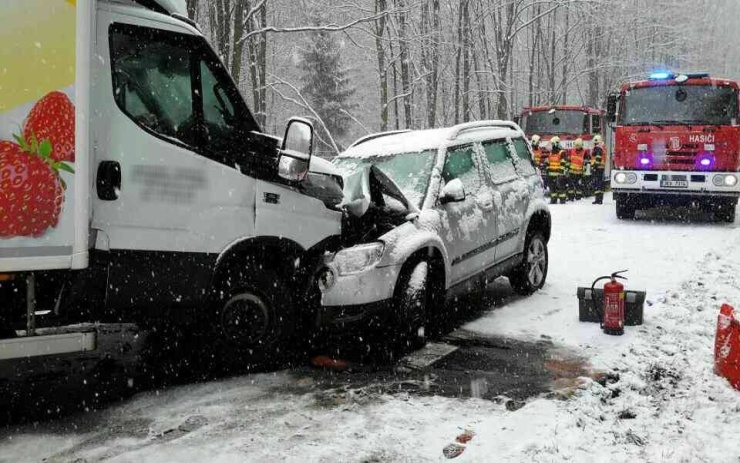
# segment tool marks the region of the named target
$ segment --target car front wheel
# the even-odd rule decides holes
[[[525,243],[523,261],[517,269],[513,271],[509,278],[514,291],[522,295],[529,295],[543,287],[546,280],[548,268],[548,253],[546,241],[542,232],[537,231],[528,235]]]

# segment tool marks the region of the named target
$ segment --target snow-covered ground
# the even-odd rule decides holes
[[[142,394],[91,419],[86,415],[5,435],[0,445],[0,461],[103,461],[130,462],[211,461],[215,462],[274,461],[446,461],[442,449],[467,430],[475,434],[455,461],[723,461],[740,462],[740,393],[712,373],[714,332],[720,303],[740,304],[740,234],[736,226],[706,222],[687,224],[668,219],[617,222],[612,202],[596,207],[586,200],[575,204],[552,206],[553,222],[548,283],[540,293],[492,309],[463,329],[483,334],[537,340],[548,337],[557,345],[583,356],[595,368],[620,375],[618,381],[602,385],[585,377],[559,386],[575,386],[574,393],[533,399],[515,412],[493,401],[340,390],[333,394],[315,392],[309,380],[284,372],[256,375]],[[628,327],[623,337],[602,335],[597,324],[578,323],[576,287],[590,285],[594,277],[629,268],[627,288],[648,291],[644,326]]]

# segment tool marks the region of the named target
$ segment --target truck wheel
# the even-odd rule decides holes
[[[430,315],[430,307],[432,303],[432,293],[429,262],[423,259],[416,259],[404,265],[396,288],[394,300],[394,315],[393,319],[397,341],[405,347],[418,348],[424,345],[426,341],[426,330]]]
[[[726,201],[728,202],[723,202],[717,205],[715,213],[715,218],[721,222],[730,223],[734,223],[736,214],[736,205],[734,201]]]
[[[628,203],[625,199],[621,198],[616,198],[616,214],[618,219],[625,220],[633,220],[635,216],[636,209],[634,204]]]
[[[524,252],[524,260],[509,276],[510,283],[515,292],[521,295],[529,295],[543,287],[546,280],[549,262],[549,258],[547,246],[543,233],[539,230],[528,234],[525,241]]]
[[[265,269],[254,271],[248,268],[230,271],[226,280],[221,287],[221,294],[216,303],[215,318],[214,322],[218,338],[226,348],[250,355],[254,361],[261,361],[275,356],[287,350],[287,340],[293,333],[293,321],[289,291],[281,279],[275,272]]]

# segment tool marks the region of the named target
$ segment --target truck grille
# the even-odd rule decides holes
[[[699,152],[693,151],[667,151],[665,158],[664,163],[668,165],[682,165],[684,166],[689,165],[693,166],[696,162],[696,158]]]

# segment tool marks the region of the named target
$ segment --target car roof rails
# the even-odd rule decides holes
[[[395,130],[370,134],[362,137],[357,140],[351,144],[348,148],[351,148],[372,140],[392,135],[410,132],[412,130],[406,129],[401,129],[399,130]]]
[[[452,140],[458,137],[462,133],[467,131],[485,128],[504,128],[516,131],[521,131],[521,128],[517,124],[512,121],[496,120],[485,120],[483,121],[478,121],[459,124],[452,127],[449,136],[448,134],[448,139]]]

